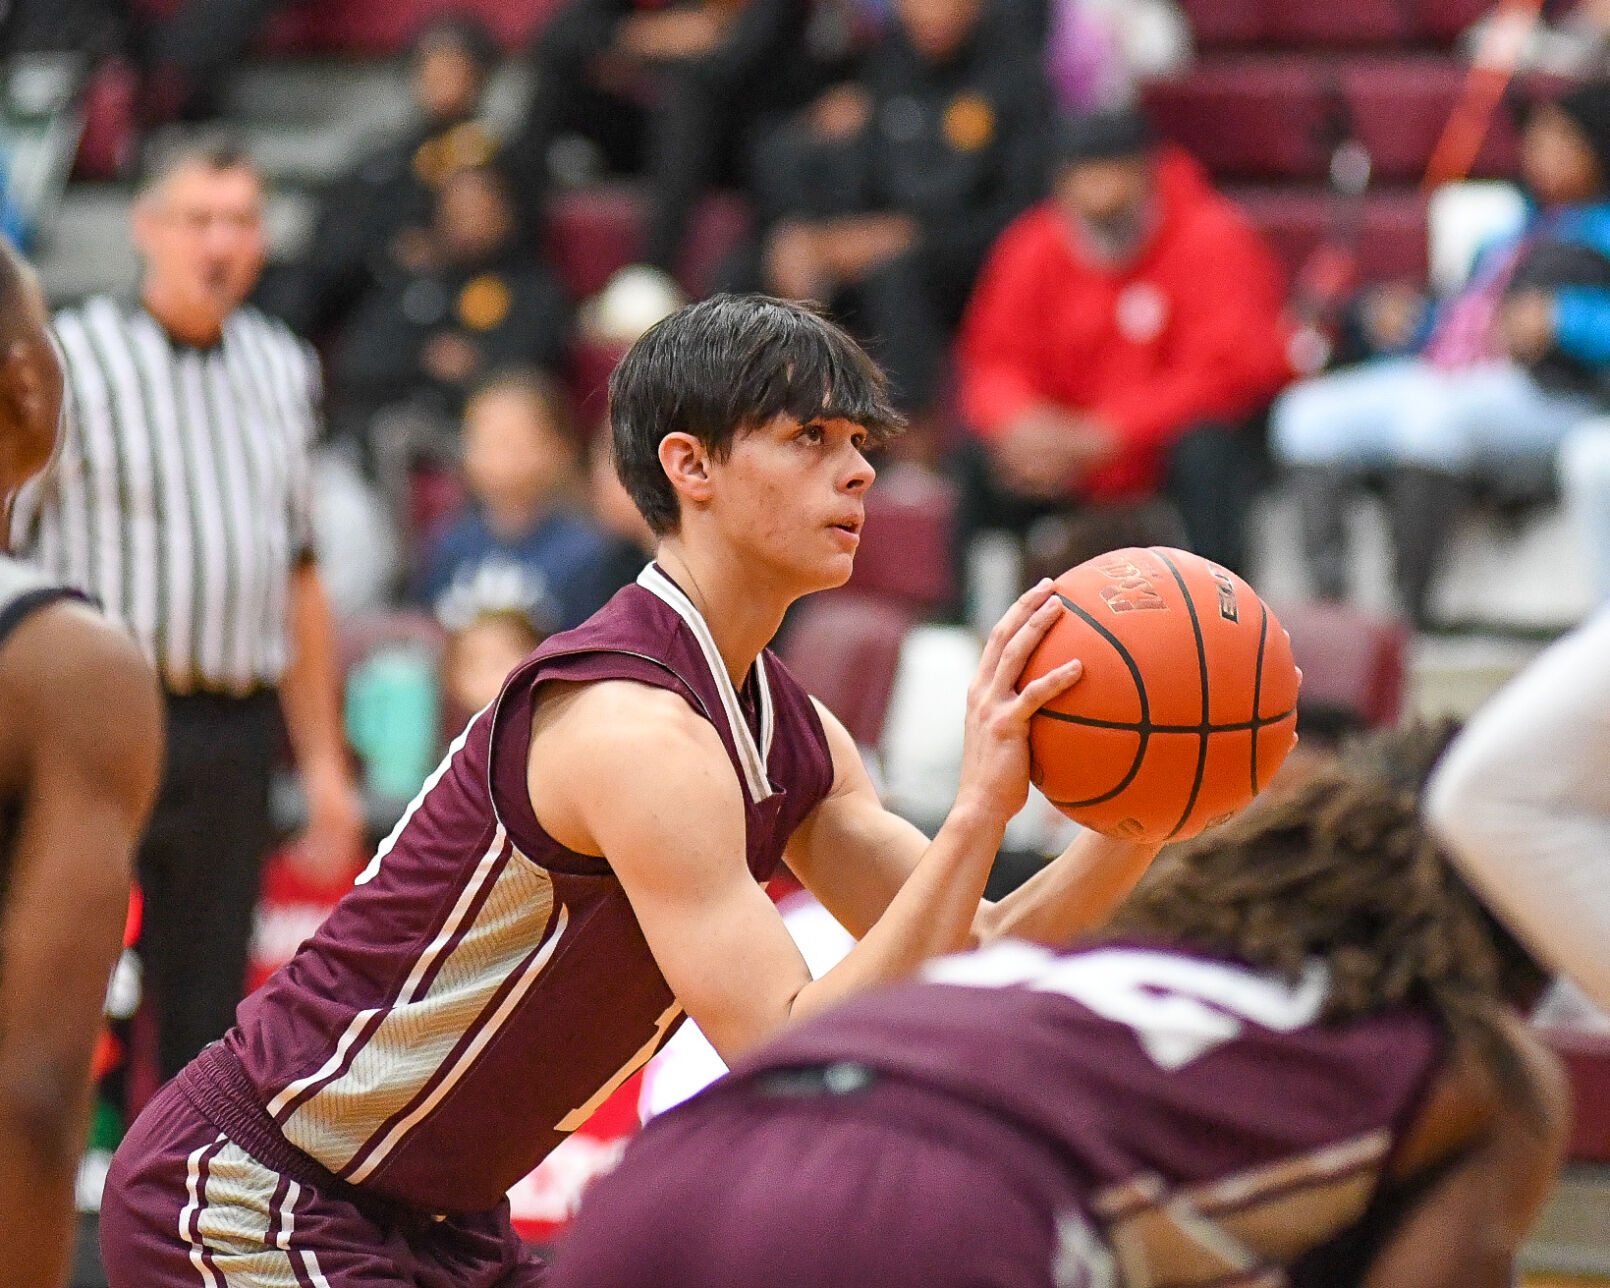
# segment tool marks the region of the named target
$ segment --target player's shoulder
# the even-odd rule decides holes
[[[33,729],[69,754],[76,748],[115,762],[129,746],[147,746],[160,729],[160,703],[155,675],[129,635],[81,600],[63,599],[46,604],[28,615],[10,634],[0,655],[0,704],[15,715],[15,725],[24,731]]]
[[[719,750],[720,743],[713,726],[677,691],[632,679],[612,678],[589,681],[553,681],[543,686],[538,698],[538,724],[563,729],[576,748],[611,754],[637,754],[660,758],[691,746],[712,746]]]

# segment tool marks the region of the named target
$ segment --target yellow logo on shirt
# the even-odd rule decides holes
[[[970,152],[977,150],[990,142],[994,136],[996,123],[994,111],[986,98],[974,92],[965,92],[954,98],[944,112],[942,127],[945,138],[955,150]]]
[[[484,274],[469,281],[461,291],[457,306],[458,317],[466,327],[479,331],[491,330],[500,325],[509,314],[512,304],[511,291],[501,277],[493,274]]]

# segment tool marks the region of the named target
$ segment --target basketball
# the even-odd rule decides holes
[[[1087,561],[1056,579],[1056,593],[1066,608],[1032,656],[1021,678],[1024,685],[1073,658],[1083,661],[1083,678],[1033,716],[1030,732],[1031,779],[1061,812],[1081,824],[1113,837],[1158,842],[1191,837],[1243,808],[1271,778],[1294,745],[1299,677],[1288,638],[1273,613],[1244,580],[1210,561],[1182,550],[1156,547],[1117,550]]]

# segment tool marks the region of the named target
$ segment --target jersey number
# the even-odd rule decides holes
[[[1062,956],[1036,946],[1010,941],[970,954],[946,958],[932,964],[924,974],[933,982],[969,987],[1019,987],[1066,996],[1098,1015],[1129,1028],[1152,1060],[1162,1068],[1174,1070],[1237,1038],[1248,1022],[1276,1031],[1292,1032],[1317,1020],[1329,985],[1323,966],[1313,962],[1295,986],[1243,968],[1162,952],[1113,948]]]

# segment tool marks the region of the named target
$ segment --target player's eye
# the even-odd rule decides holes
[[[825,438],[825,431],[821,425],[813,423],[802,427],[797,437],[802,441],[813,445],[822,443]]]

